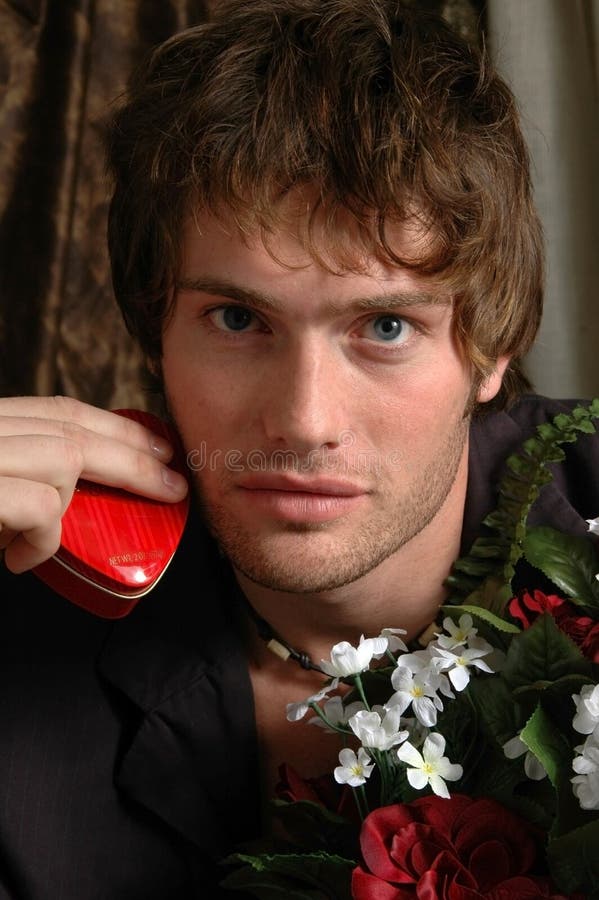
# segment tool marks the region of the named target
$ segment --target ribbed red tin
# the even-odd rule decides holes
[[[35,574],[62,596],[92,613],[104,618],[119,618],[127,615],[142,597],[152,590],[170,563],[183,533],[189,509],[189,496],[175,504],[158,502],[118,489],[80,480],[62,520],[62,543],[56,555],[34,569]],[[167,424],[150,413],[123,408],[114,412],[140,422],[177,445],[178,438]],[[186,475],[182,454],[179,450],[172,467]]]

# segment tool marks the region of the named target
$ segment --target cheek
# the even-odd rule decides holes
[[[371,394],[370,419],[373,427],[381,433],[410,435],[416,441],[434,441],[437,433],[440,437],[462,419],[470,391],[470,382],[462,367],[454,365],[439,365],[402,373],[391,382],[385,385],[383,390],[375,391]]]
[[[219,372],[213,366],[209,366],[191,338],[192,328],[176,320],[163,337],[163,345],[162,368],[165,386],[172,408],[176,408],[180,414],[187,411],[203,409],[210,410],[216,399],[228,396],[219,382]]]
[[[217,441],[216,428],[226,414],[222,409],[223,399],[228,394],[220,389],[212,377],[210,381],[195,360],[190,360],[187,355],[175,352],[166,344],[163,356],[162,367],[165,394],[170,412],[174,419],[186,450],[197,448],[202,444],[212,444]]]

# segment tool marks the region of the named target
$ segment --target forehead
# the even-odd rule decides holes
[[[276,279],[280,281],[307,280],[350,283],[367,280],[382,282],[412,281],[438,292],[448,293],[441,283],[419,273],[413,265],[426,258],[430,250],[431,236],[415,217],[407,222],[387,224],[384,238],[395,258],[383,254],[366,229],[346,212],[332,220],[326,213],[316,216],[310,208],[298,209],[297,203],[288,206],[277,227],[265,228],[257,224],[241,225],[231,212],[221,210],[218,214],[198,210],[184,224],[179,276],[180,280],[203,276],[236,277],[242,276],[260,281]]]

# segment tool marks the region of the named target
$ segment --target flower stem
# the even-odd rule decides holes
[[[390,775],[388,757],[386,751],[372,751],[372,755],[373,755],[377,764],[381,779],[380,790],[380,805],[383,806],[387,805],[390,801],[388,796],[390,783]]]
[[[366,791],[364,785],[356,787],[353,791],[354,797],[361,821],[363,821],[370,812]]]
[[[340,727],[340,726],[332,722],[324,713],[320,707],[316,702],[311,702],[309,705],[311,709],[315,711],[318,716],[330,728],[342,734],[350,734],[352,733],[349,729]]]
[[[367,795],[364,785],[360,785],[359,789],[361,796],[362,805],[364,812],[362,818],[364,819],[370,812]]]
[[[355,684],[361,699],[365,706],[368,711],[371,709],[365,694],[361,677],[358,673],[354,676]]]
[[[353,789],[353,794],[361,821],[365,820],[366,814],[364,804],[364,791],[363,787],[357,787]]]

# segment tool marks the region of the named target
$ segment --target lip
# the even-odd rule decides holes
[[[368,493],[368,489],[356,484],[336,479],[318,477],[308,479],[294,478],[284,475],[256,473],[256,475],[248,476],[238,483],[238,487],[248,491],[257,492],[277,492],[299,494],[309,494],[333,497],[356,497]]]
[[[366,494],[327,494],[308,491],[275,490],[269,489],[254,489],[250,490],[241,488],[240,492],[245,505],[252,510],[252,515],[261,514],[275,521],[306,525],[322,524],[339,518],[352,512],[365,498]]]
[[[350,513],[363,501],[369,492],[356,484],[335,479],[319,477],[307,479],[295,478],[281,475],[260,473],[243,479],[237,486],[244,501],[253,510],[253,514],[260,513],[273,520],[300,525],[316,525],[332,521]]]

